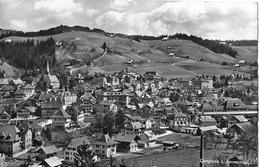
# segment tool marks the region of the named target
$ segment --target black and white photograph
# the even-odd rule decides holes
[[[0,167],[258,167],[258,139],[258,48],[259,26],[259,2],[255,0],[204,0],[29,0],[0,0]]]

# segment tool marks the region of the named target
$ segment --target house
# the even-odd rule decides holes
[[[248,106],[246,105],[245,104],[241,99],[237,98],[225,98],[227,99],[222,99],[223,104],[225,112],[226,111],[244,111],[248,109]]]
[[[211,126],[216,125],[216,120],[210,116],[201,116],[200,121],[200,123],[199,123],[201,127]]]
[[[104,92],[100,94],[99,93],[99,97],[100,101],[117,101],[122,104],[126,104],[125,105],[129,104],[130,98],[130,94],[129,96],[126,92],[120,91],[106,91]]]
[[[238,123],[248,122],[248,118],[247,120],[243,115],[235,115],[231,117],[228,122],[228,127],[230,127],[235,124]]]
[[[117,147],[117,143],[113,138],[106,134],[104,135],[100,138],[97,139],[92,142],[92,149],[95,154],[102,158],[106,158],[111,156],[115,156],[116,154]]]
[[[37,166],[35,167],[61,167],[62,166],[62,162],[58,157],[54,156],[55,157],[50,157],[46,159],[45,159]]]
[[[68,106],[65,111],[71,116],[71,120],[74,121],[75,124],[78,125],[82,125],[84,122],[86,113],[82,110],[81,111],[78,105],[74,103],[72,106]]]
[[[9,85],[9,82],[7,78],[1,78],[0,81],[0,87],[5,85]]]
[[[56,98],[52,99],[51,97],[49,100],[42,103],[41,104],[41,117],[44,118],[50,118],[55,112],[59,111],[62,106],[62,105],[61,101]]]
[[[22,141],[21,146],[22,149],[30,149],[32,146],[32,133],[31,126],[27,123],[23,123],[18,127],[20,131],[21,141]]]
[[[0,125],[0,152],[3,153],[4,153],[9,156],[12,156],[17,153],[21,151],[21,147],[20,146],[21,140],[20,131],[16,126],[12,125]]]
[[[11,118],[11,117],[6,111],[2,111],[0,114],[0,124],[8,124]]]
[[[70,105],[76,102],[77,100],[77,95],[69,92],[65,92],[64,94],[63,92],[62,99],[64,103],[64,105]]]
[[[77,148],[82,145],[85,144],[91,145],[90,144],[90,143],[87,137],[80,137],[82,138],[71,139],[71,140],[67,146],[66,147],[64,151],[64,161],[68,162],[73,163],[75,162],[75,158],[74,154],[77,154]]]
[[[201,83],[201,88],[202,90],[209,89],[213,89],[214,88],[213,85],[213,80],[211,79],[203,79]]]
[[[117,150],[121,152],[136,152],[138,149],[138,140],[142,140],[141,139],[138,135],[132,133],[128,133],[122,132],[124,133],[120,133],[115,136],[115,141],[119,142],[118,143],[117,146]]]
[[[26,99],[30,98],[31,96],[35,94],[35,86],[33,85],[28,84],[23,87],[24,94],[25,92]]]
[[[16,100],[22,100],[26,98],[26,94],[24,92],[22,88],[17,88],[17,90],[15,92],[14,96]]]
[[[48,146],[43,146],[38,150],[38,154],[39,153],[41,158],[46,159],[44,158],[49,158],[55,156],[57,156],[57,154],[59,151],[55,145],[52,145]]]
[[[233,125],[229,128],[228,127],[227,133],[234,134],[232,135],[238,136],[242,134],[240,133],[247,132],[249,130],[253,129],[254,127],[254,125],[252,123],[248,122],[244,122],[240,123],[237,123]]]
[[[172,126],[170,127],[181,127],[185,126],[186,127],[190,125],[189,118],[187,115],[180,112],[178,112],[174,114],[173,119]]]
[[[17,117],[18,118],[29,118],[31,115],[31,111],[30,110],[26,108],[21,108],[23,109],[19,109],[16,114]]]
[[[152,147],[156,145],[156,142],[157,138],[152,131],[148,130],[150,131],[145,131],[140,135],[140,139],[142,140],[137,141],[139,146],[142,147]]]
[[[81,96],[79,101],[77,102],[79,103],[81,108],[85,110],[86,113],[92,113],[93,111],[94,104],[95,104],[97,100],[90,94],[86,93],[85,94]]]
[[[103,110],[104,108],[104,112],[113,111],[111,112],[116,113],[118,110],[118,108],[114,101],[101,101],[99,105],[102,106]]]
[[[67,128],[71,126],[71,117],[65,110],[61,109],[57,111],[51,116],[52,122],[52,129],[55,131],[63,131]]]
[[[128,122],[125,126],[126,131],[135,133],[136,134],[140,134],[145,128],[145,124],[144,126],[141,122],[137,121],[130,121],[132,122]]]
[[[44,102],[54,100],[52,99],[57,99],[57,97],[53,94],[49,92],[43,92],[45,93],[41,93],[37,101],[38,104],[40,104]]]
[[[1,95],[2,94],[6,94],[8,91],[10,93],[14,91],[15,88],[13,86],[9,85],[5,85],[1,87],[0,90]]]

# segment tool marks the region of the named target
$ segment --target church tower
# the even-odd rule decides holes
[[[47,58],[47,68],[46,66],[47,75],[50,75],[49,62]]]

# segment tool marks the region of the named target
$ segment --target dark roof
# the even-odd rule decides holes
[[[101,135],[103,136],[99,138],[94,141],[94,143],[103,143],[104,144],[105,143],[109,145],[118,143],[114,141],[114,139],[107,134],[103,135]]]
[[[50,101],[44,102],[41,104],[41,108],[61,108],[62,106],[62,102],[60,100],[56,100],[54,101]]]
[[[65,110],[61,109],[57,111],[56,111],[52,117],[56,118],[59,117],[67,118],[71,118],[71,117]]]
[[[89,139],[88,141],[88,137],[84,136],[86,137],[77,138],[73,139],[71,139],[71,143],[70,141],[69,146],[73,146],[76,147],[80,145],[84,144],[85,141],[85,144],[90,144]]]
[[[124,142],[131,142],[137,138],[140,139],[140,137],[139,137],[135,134],[128,134],[120,133],[115,136],[115,141]]]

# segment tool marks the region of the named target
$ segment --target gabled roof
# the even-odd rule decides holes
[[[202,110],[202,111],[207,110],[214,110],[213,106],[209,105],[211,104],[206,103],[204,105],[203,103]]]
[[[235,125],[241,129],[242,131],[246,131],[251,128],[254,127],[252,126],[254,125],[249,122],[243,122],[241,123],[236,123]]]
[[[234,115],[233,117],[240,122],[248,122],[248,120],[242,115]]]
[[[59,151],[56,147],[55,145],[50,145],[52,146],[48,146],[44,147],[43,145],[40,149],[41,150],[47,155],[57,153]]]
[[[11,117],[6,111],[2,111],[1,113],[0,111],[0,118],[2,115],[6,115],[8,118],[12,118]]]
[[[139,129],[143,128],[143,126],[141,122],[131,122],[132,128],[135,129]]]
[[[35,86],[28,84],[27,84],[22,88],[25,89],[34,89],[35,87]]]
[[[45,101],[43,100],[55,99],[56,96],[54,94],[48,93],[44,93],[40,94],[40,95],[38,100]]]
[[[50,82],[59,82],[58,77],[57,79],[56,75],[49,75],[49,78]]]
[[[88,141],[88,137],[84,136],[86,137],[77,138],[73,139],[71,139],[71,143],[70,141],[69,146],[77,147],[85,143],[86,144],[90,144],[89,139]]]
[[[58,157],[54,156],[55,157],[49,157],[51,158],[44,159],[44,162],[50,167],[56,167],[62,165],[62,163],[60,159]]]
[[[96,139],[94,143],[101,143],[109,145],[118,143],[114,141],[114,139],[107,134],[104,135],[101,136],[103,137],[101,137],[97,139]]]
[[[216,122],[216,120],[210,116],[201,116],[201,121],[204,122]]]
[[[14,87],[10,85],[6,85],[2,86],[0,90],[5,91],[10,91],[14,90]]]
[[[71,118],[71,117],[65,110],[61,109],[57,111],[56,111],[52,117],[53,118],[61,117],[62,118]]]
[[[186,115],[181,112],[176,112],[178,113],[174,114],[175,119],[176,118],[180,118],[187,117],[187,115]]]
[[[128,134],[120,133],[115,136],[115,141],[122,142],[129,142],[129,143],[135,140],[136,139],[140,139],[140,137],[135,134]]]

